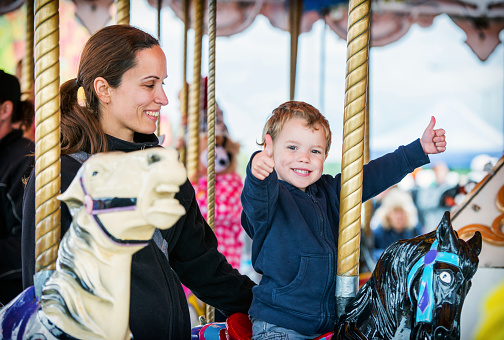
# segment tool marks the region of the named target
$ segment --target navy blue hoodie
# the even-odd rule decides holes
[[[251,174],[250,161],[247,167],[247,173],[241,198],[243,207],[242,226],[253,240],[252,249],[252,263],[255,270],[262,275],[261,283],[253,289],[253,301],[248,314],[255,318],[308,335],[325,333],[333,330],[335,322],[335,287],[341,179],[341,175],[323,175],[318,181],[307,187],[305,192],[284,181],[278,179],[275,170],[264,180],[257,179]],[[363,201],[371,198],[398,182],[417,167],[429,163],[429,159],[422,149],[420,142],[417,140],[406,146],[401,146],[395,151],[370,162],[363,168]]]

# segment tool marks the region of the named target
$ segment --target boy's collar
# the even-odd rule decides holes
[[[279,179],[279,180],[289,191],[294,192],[297,190],[303,192],[302,190],[291,184],[283,180]],[[318,190],[317,187],[312,184],[308,186],[304,192],[312,196],[316,194]]]

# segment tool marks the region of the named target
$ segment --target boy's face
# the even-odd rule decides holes
[[[326,140],[324,130],[321,126],[317,126],[317,131],[311,128],[306,126],[306,120],[299,118],[292,118],[286,122],[278,135],[273,142],[273,156],[275,163],[275,169],[279,178],[304,191],[306,187],[318,180],[322,174],[324,162],[326,158]]]

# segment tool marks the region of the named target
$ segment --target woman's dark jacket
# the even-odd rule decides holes
[[[252,288],[254,284],[248,277],[241,275],[228,264],[224,256],[217,251],[217,241],[214,234],[202,216],[196,202],[192,185],[187,181],[176,196],[187,212],[172,228],[160,231],[168,245],[169,262],[154,241],[133,256],[131,274],[130,327],[135,339],[190,339],[190,318],[186,299],[180,282],[193,291],[198,298],[228,314],[238,312],[247,313],[252,299]],[[23,283],[25,288],[33,284],[34,267],[35,212],[34,175],[32,172],[25,192],[23,211]],[[158,138],[154,135],[138,135],[134,136],[137,143],[130,143],[108,136],[109,150],[128,152],[158,146]],[[61,191],[64,192],[70,184],[81,165],[78,161],[69,156],[61,156]],[[62,217],[61,224],[62,236],[67,230],[71,221],[71,216],[66,206],[62,205],[61,213]]]

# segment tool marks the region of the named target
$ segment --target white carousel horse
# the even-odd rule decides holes
[[[73,222],[61,241],[55,270],[42,287],[41,297],[35,296],[33,285],[0,310],[0,339],[25,339],[29,338],[62,339],[71,337],[81,339],[130,339],[129,318],[131,264],[133,254],[149,243],[156,229],[167,229],[173,226],[186,211],[174,197],[186,179],[186,172],[175,150],[155,148],[131,153],[116,152],[95,154],[84,163],[66,192],[58,197],[67,204],[73,217]]]

